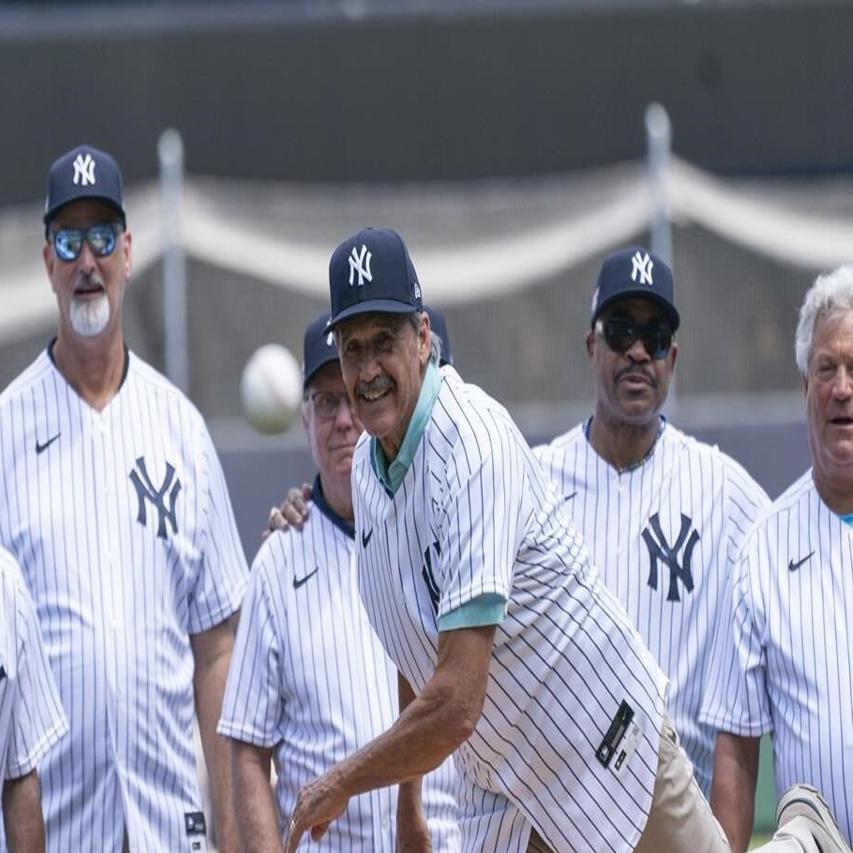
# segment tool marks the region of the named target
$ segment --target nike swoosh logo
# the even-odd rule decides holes
[[[788,568],[791,573],[797,570],[815,554],[814,550],[805,557],[796,562],[792,559],[789,561]]]
[[[316,567],[313,571],[301,578],[296,578],[294,575],[293,584],[294,589],[298,589],[308,581],[312,577],[319,571],[319,567]]]
[[[366,548],[373,534],[373,528],[368,534],[362,533],[362,542],[363,548]]]
[[[44,451],[61,436],[61,431],[41,445],[37,438],[36,445],[36,453],[40,454]]]
[[[569,495],[564,497],[564,502],[567,502],[571,500],[577,495],[577,490]]]

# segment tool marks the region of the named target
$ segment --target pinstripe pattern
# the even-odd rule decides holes
[[[360,588],[370,618],[388,652],[418,692],[435,672],[438,618],[483,593],[498,593],[508,599],[507,613],[496,634],[483,713],[472,736],[455,754],[465,774],[463,845],[467,851],[523,850],[532,824],[555,851],[632,851],[646,822],[655,778],[665,679],[638,638],[621,607],[600,582],[579,536],[561,508],[562,500],[503,408],[474,386],[464,384],[452,368],[444,366],[442,386],[426,430],[402,485],[392,498],[379,483],[370,463],[370,446],[364,435],[357,448],[353,468]],[[633,707],[641,734],[638,747],[621,776],[597,762],[595,752],[623,699]],[[426,576],[430,573],[440,596],[434,608]]]
[[[334,513],[321,497],[314,505],[302,533],[273,534],[263,544],[255,560],[230,670],[219,733],[245,742],[274,748],[278,775],[276,792],[282,835],[301,787],[390,727],[397,716],[397,674],[370,626],[357,592],[352,527]],[[352,850],[393,853],[397,788],[382,788],[352,798],[344,815],[333,823],[319,844],[303,837],[299,850],[335,853]],[[423,781],[423,800],[435,851],[458,851],[459,841],[455,770],[450,760]]]
[[[190,851],[183,814],[201,810],[192,737],[194,668],[189,636],[220,623],[239,607],[247,573],[221,468],[200,414],[176,388],[130,353],[127,374],[118,393],[100,414],[83,403],[44,353],[0,395],[0,443],[3,449],[3,494],[0,503],[0,540],[17,557],[35,603],[48,655],[71,726],[71,736],[50,753],[41,774],[49,851],[120,850],[126,823],[132,851]],[[145,500],[145,524],[140,522],[140,500],[130,472],[139,470],[139,458],[154,484],[169,483],[168,465],[172,465],[181,490],[164,508],[173,508],[176,533],[169,522],[159,537],[160,512]],[[35,449],[57,436],[40,454]]]
[[[614,593],[670,681],[669,711],[700,786],[708,793],[711,778],[714,731],[698,719],[712,638],[726,579],[738,549],[751,522],[768,503],[768,497],[741,466],[716,448],[699,442],[665,422],[652,454],[641,464],[621,472],[600,457],[588,441],[582,424],[535,452],[565,498],[566,509],[581,532],[605,584]],[[658,528],[669,546],[675,545],[683,528],[686,534],[675,558],[683,569],[688,558],[692,591],[688,590],[683,576],[674,578],[677,599],[670,595],[671,572],[663,560],[657,560],[657,578],[652,578],[652,546],[659,542]],[[690,546],[693,530],[698,536]]]
[[[2,673],[0,680],[0,789],[4,779],[17,779],[37,768],[43,756],[69,729],[44,651],[33,606],[15,562],[9,553],[0,548],[0,666]],[[2,821],[0,816],[0,850],[6,850]]]
[[[776,787],[779,794],[798,781],[816,786],[827,801],[849,843],[853,838],[853,609],[853,531],[821,501],[808,471],[763,513],[749,533],[733,573],[729,610],[719,624],[702,712],[703,720],[720,730],[751,737],[773,731]]]

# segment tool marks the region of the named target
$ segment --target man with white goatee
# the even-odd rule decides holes
[[[3,499],[0,503],[0,542],[17,558],[35,604],[48,655],[70,725],[70,736],[50,752],[41,770],[47,851],[205,851],[207,841],[192,735],[194,699],[212,788],[220,853],[237,850],[227,770],[227,743],[215,733],[233,641],[233,621],[244,593],[247,571],[222,471],[201,415],[181,392],[125,347],[122,308],[132,263],[132,240],[123,203],[121,173],[113,157],[85,144],[62,155],[50,169],[45,210],[44,265],[58,305],[58,333],[36,360],[0,394]]]

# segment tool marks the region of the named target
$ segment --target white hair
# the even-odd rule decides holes
[[[818,276],[814,284],[807,292],[800,310],[795,340],[795,356],[797,366],[803,376],[807,375],[808,364],[811,353],[814,331],[817,319],[837,311],[853,310],[853,265],[841,267],[830,273]]]

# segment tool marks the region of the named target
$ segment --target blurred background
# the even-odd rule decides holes
[[[592,394],[583,341],[597,269],[604,255],[620,245],[662,241],[672,260],[682,321],[676,392],[668,410],[673,421],[735,455],[774,497],[809,464],[792,343],[798,305],[815,274],[853,258],[853,4],[839,0],[467,0],[291,0],[287,2],[0,3],[0,79],[4,80],[0,148],[0,384],[5,385],[46,345],[55,324],[54,300],[41,264],[41,214],[48,166],[61,152],[84,141],[114,153],[123,168],[136,268],[127,303],[126,332],[131,349],[177,379],[205,415],[222,456],[247,553],[252,558],[270,505],[312,470],[300,428],[278,439],[256,436],[241,418],[238,385],[245,360],[262,343],[281,342],[300,357],[303,326],[327,305],[327,258],[340,239],[366,224],[395,226],[408,241],[427,300],[445,311],[458,370],[509,406],[532,441],[548,440],[588,414]],[[170,267],[180,290],[164,293],[164,267]]]

